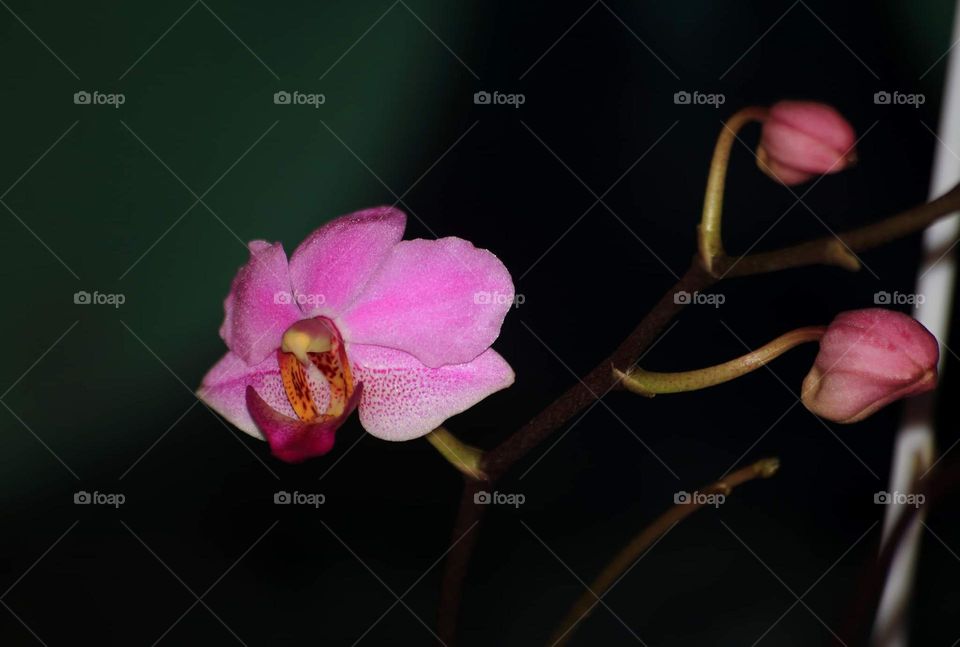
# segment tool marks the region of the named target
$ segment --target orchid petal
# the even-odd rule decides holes
[[[427,367],[412,355],[383,347],[355,344],[348,346],[348,355],[352,360],[355,379],[365,387],[359,406],[360,423],[371,434],[384,440],[401,441],[423,436],[441,424],[448,418],[469,408],[493,393],[512,385],[515,376],[509,364],[494,350],[488,349],[470,362],[433,368]]]
[[[400,211],[391,207],[377,207],[355,212],[331,221],[311,233],[294,251],[290,260],[290,276],[296,299],[307,318],[319,314],[336,315],[350,304],[358,295],[370,277],[380,266],[393,246],[402,238],[407,217]]]
[[[260,240],[249,242],[250,260],[236,273],[230,292],[224,302],[225,318],[220,330],[220,335],[230,349],[250,365],[259,364],[278,347],[284,331],[290,325],[302,317],[300,310],[290,298],[290,287],[286,256],[280,243],[271,244]]]
[[[807,408],[819,416],[842,423],[858,422],[893,401],[935,389],[938,379],[939,346],[935,337],[916,320],[900,312],[878,308],[842,312],[831,323],[821,341],[818,355],[802,386],[802,401]]]
[[[880,308],[869,308],[839,313],[828,328],[827,332],[821,342],[816,362],[825,370],[829,369],[858,373],[884,383],[911,382],[930,367],[936,367],[939,357],[939,346],[936,338],[911,317],[899,312]]]
[[[276,354],[272,353],[260,364],[249,366],[235,353],[228,352],[205,376],[197,393],[198,397],[233,425],[250,435],[262,440],[264,436],[257,427],[247,408],[245,392],[248,386],[253,387],[264,401],[273,409],[285,415],[292,416],[296,415],[288,399],[281,376]],[[314,369],[309,373],[309,388],[314,397],[317,411],[325,411],[329,401],[329,388],[320,373]]]
[[[836,147],[788,124],[775,121],[769,121],[764,124],[763,145],[772,160],[806,173],[835,173],[846,169],[845,157],[850,152],[849,148]]]
[[[760,170],[773,179],[787,186],[794,186],[806,182],[815,177],[815,174],[806,172],[784,163],[770,157],[765,148],[761,145],[758,149],[757,154],[757,163]]]
[[[783,100],[776,103],[770,108],[769,121],[779,122],[822,141],[826,145],[841,152],[849,151],[855,146],[856,136],[853,126],[833,107],[819,102]]]
[[[475,248],[470,242],[454,237],[435,240],[416,239],[397,243],[356,301],[337,321],[344,339],[349,343],[381,346],[409,353],[430,367],[469,362],[487,349],[498,336],[503,320],[514,300],[514,287],[509,273],[501,261],[490,251]]]

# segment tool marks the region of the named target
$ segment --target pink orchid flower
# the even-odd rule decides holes
[[[854,129],[840,113],[830,106],[822,103],[807,101],[780,101],[772,106],[762,128],[761,140],[757,153],[758,165],[765,174],[785,185],[801,184],[818,175],[840,172],[857,161],[854,149],[856,138]]]
[[[509,271],[495,255],[459,238],[401,240],[407,219],[400,210],[381,206],[342,216],[317,229],[300,244],[288,260],[281,243],[250,242],[250,261],[239,270],[224,303],[226,317],[219,332],[230,351],[207,373],[198,392],[199,397],[245,433],[268,441],[274,456],[292,463],[329,452],[333,445],[335,431],[357,407],[361,425],[373,436],[395,442],[424,436],[447,419],[513,383],[514,373],[505,360],[491,348],[515,295]]]
[[[850,423],[862,420],[893,401],[932,390],[937,385],[939,350],[937,339],[916,320],[900,312],[877,308],[840,313],[830,324],[820,343],[820,349],[813,366],[802,385],[802,401],[807,408],[821,417],[841,423]]]

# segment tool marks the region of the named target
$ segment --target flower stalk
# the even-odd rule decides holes
[[[479,449],[464,443],[444,427],[439,427],[427,434],[426,438],[435,449],[452,465],[467,477],[473,480],[487,480],[488,477],[481,468],[484,455],[483,451]]]
[[[768,111],[762,107],[747,107],[737,112],[725,123],[716,143],[709,171],[701,222],[698,228],[698,242],[700,258],[705,268],[713,275],[718,261],[726,257],[721,236],[721,216],[726,178],[732,147],[740,130],[747,125],[755,121],[761,122],[766,118]]]
[[[629,391],[651,398],[658,394],[678,393],[703,389],[733,380],[760,368],[789,350],[801,344],[814,341],[819,341],[826,331],[826,327],[816,326],[800,328],[784,334],[761,347],[745,355],[721,364],[701,369],[681,372],[653,372],[637,367],[625,372],[613,367],[613,375]]]
[[[714,269],[722,276],[735,277],[752,275],[817,264],[832,265],[855,271],[861,267],[855,253],[869,250],[921,231],[940,218],[960,209],[960,183],[937,199],[914,207],[880,221],[833,236],[827,236],[777,250],[738,257],[720,259]]]
[[[632,539],[608,565],[604,568],[591,585],[576,601],[560,624],[550,641],[552,647],[560,647],[569,641],[576,626],[590,613],[607,591],[621,579],[624,573],[655,543],[678,523],[703,507],[704,503],[690,502],[676,504],[661,515]],[[778,458],[765,458],[732,473],[712,484],[698,490],[702,495],[717,494],[729,495],[735,487],[758,478],[768,479],[778,472],[780,464]]]

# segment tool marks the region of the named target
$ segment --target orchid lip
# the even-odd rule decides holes
[[[253,420],[268,441],[275,456],[288,462],[296,462],[327,453],[333,447],[334,433],[358,405],[361,385],[354,382],[343,340],[332,321],[323,316],[297,321],[285,331],[281,345],[277,352],[277,360],[283,387],[296,418],[285,415],[269,406],[252,387],[247,389],[246,398],[247,409]],[[324,380],[330,394],[326,410],[320,412],[316,390],[319,386],[319,379]]]
[[[277,411],[264,401],[252,386],[246,386],[246,403],[251,416],[268,441],[274,456],[288,463],[298,463],[308,459],[326,454],[333,448],[336,431],[350,415],[357,406],[362,392],[362,384],[358,384],[342,414],[331,418],[320,418],[315,422],[305,422],[285,415]]]

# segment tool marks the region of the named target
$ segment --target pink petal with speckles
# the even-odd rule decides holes
[[[384,440],[401,441],[423,436],[442,424],[446,419],[467,409],[491,394],[512,385],[515,375],[505,360],[492,349],[488,349],[470,362],[433,368],[424,365],[413,355],[386,348],[352,343],[347,349],[356,381],[363,384],[364,390],[359,406],[360,422],[369,433]]]
[[[265,438],[251,417],[246,404],[246,387],[251,386],[268,405],[279,413],[288,416],[295,416],[284,389],[275,352],[262,362],[254,366],[249,366],[236,354],[228,352],[205,376],[196,394],[209,406],[242,431],[261,440]],[[314,366],[308,369],[309,385],[319,411],[325,411],[329,401],[329,386]]]

